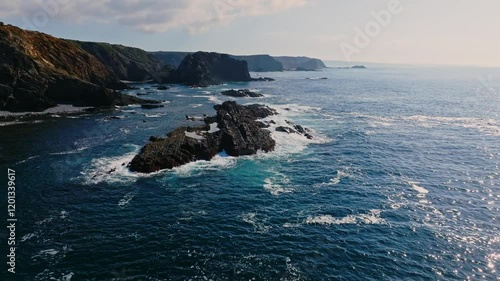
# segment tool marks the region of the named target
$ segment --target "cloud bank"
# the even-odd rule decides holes
[[[202,32],[216,25],[230,22],[240,17],[255,16],[276,13],[305,5],[310,0],[181,0],[103,0],[99,1],[77,0],[25,0],[21,1],[0,1],[0,17],[7,18],[23,18],[25,22],[29,22],[37,28],[52,19],[81,23],[88,22],[96,22],[106,24],[115,23],[138,30],[148,32],[164,32],[169,30],[182,28],[194,33]]]

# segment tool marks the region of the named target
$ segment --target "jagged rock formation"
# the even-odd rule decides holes
[[[321,60],[313,58],[305,57],[288,57],[284,56],[282,57],[274,57],[274,59],[280,62],[283,66],[285,70],[289,70],[308,71],[321,69],[326,68],[326,66]]]
[[[302,125],[297,125],[292,122],[287,120],[287,124],[291,126],[290,127],[286,126],[280,126],[275,129],[276,131],[291,134],[299,134],[304,136],[309,139],[313,139],[312,135],[310,134],[310,130],[301,126]]]
[[[127,86],[122,84],[111,70],[93,56],[68,41],[38,32],[28,31],[9,25],[0,25],[0,110],[4,110],[20,112],[27,111],[41,111],[54,106],[58,103],[67,103],[84,106],[104,106],[121,105],[133,103],[142,103],[144,100],[118,93],[110,89],[122,89]]]
[[[170,169],[191,162],[199,160],[209,160],[224,150],[229,156],[239,156],[256,154],[259,150],[267,152],[274,150],[275,142],[271,137],[270,131],[263,129],[262,123],[255,120],[276,114],[275,110],[262,105],[253,105],[245,106],[239,105],[235,102],[229,101],[215,107],[217,116],[205,118],[205,126],[197,128],[179,128],[168,134],[168,138],[152,137],[147,145],[143,147],[138,155],[134,157],[129,166],[131,171],[149,173],[164,169]]]
[[[248,67],[246,62],[235,59],[226,54],[200,52],[187,55],[179,66],[168,78],[168,82],[184,84],[197,87],[206,87],[212,85],[217,85],[226,82],[230,82],[251,81],[252,79],[248,71]]]
[[[254,92],[251,91],[247,89],[243,89],[237,90],[232,89],[230,90],[229,90],[221,92],[222,95],[234,97],[263,97],[264,95]]]

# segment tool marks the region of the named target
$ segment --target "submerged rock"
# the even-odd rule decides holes
[[[231,100],[220,105],[215,106],[217,116],[204,118],[205,126],[196,128],[184,127],[179,128],[168,134],[168,138],[150,138],[150,142],[142,148],[139,154],[134,157],[129,166],[130,170],[136,172],[149,173],[164,169],[169,169],[198,160],[209,160],[223,151],[230,156],[252,155],[260,151],[268,152],[274,150],[275,142],[271,137],[271,132],[262,128],[262,123],[256,120],[276,114],[275,110],[262,105],[241,106]]]
[[[268,77],[261,77],[257,78],[252,78],[252,81],[263,82],[270,82],[275,81],[275,79]]]
[[[221,92],[222,95],[234,97],[263,97],[264,95],[254,92],[251,91],[247,89],[243,89],[237,90],[231,89],[233,90],[229,90]]]
[[[146,109],[153,109],[166,107],[162,104],[143,104],[142,103],[141,108]]]

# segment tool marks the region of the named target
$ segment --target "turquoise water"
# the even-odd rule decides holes
[[[276,78],[276,83],[238,83],[195,90],[180,86],[153,94],[147,98],[167,100],[165,109],[145,110],[135,106],[121,108],[117,111],[74,117],[54,117],[37,123],[0,127],[0,165],[17,171],[18,253],[17,276],[2,273],[3,280],[465,280],[499,280],[500,240],[499,229],[500,167],[500,84],[491,78],[500,78],[499,69],[474,68],[402,67],[375,65],[365,70],[327,70],[320,72],[292,72],[259,74]],[[278,109],[283,115],[272,118],[279,123],[289,120],[315,130],[313,142],[298,136],[274,133],[278,144],[276,152],[241,158],[219,157],[210,162],[201,162],[147,176],[129,173],[122,164],[130,160],[151,135],[162,135],[177,127],[197,124],[185,120],[185,115],[214,115],[213,105],[229,99],[218,94],[221,89],[250,88],[267,95],[261,99],[236,99],[242,103],[266,103]],[[131,94],[155,90],[132,90]],[[2,210],[7,209],[2,198]],[[322,77],[329,80],[308,79]]]

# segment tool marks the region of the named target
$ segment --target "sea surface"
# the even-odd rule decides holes
[[[6,168],[15,169],[17,176],[17,275],[7,274],[5,231],[2,237],[2,280],[411,280],[500,280],[500,70],[492,68],[374,65],[366,69],[329,69],[313,72],[253,73],[253,77],[268,76],[275,78],[275,82],[234,83],[200,89],[177,86],[165,91],[158,91],[150,85],[138,85],[144,89],[130,90],[129,94],[152,92],[147,98],[166,100],[164,109],[144,110],[137,106],[121,107],[115,111],[71,116],[54,116],[35,122],[0,126],[0,162],[4,187],[7,182]],[[278,145],[275,152],[240,158],[218,156],[210,162],[195,162],[173,170],[144,175],[130,173],[125,165],[152,136],[164,135],[179,126],[195,126],[200,123],[185,120],[185,116],[215,115],[213,105],[231,99],[220,95],[220,90],[248,88],[264,94],[264,98],[235,99],[242,104],[263,103],[275,108],[282,114],[271,118],[280,125],[289,120],[313,130],[313,141],[297,135],[273,132]],[[6,188],[1,193],[1,219],[6,224]]]

